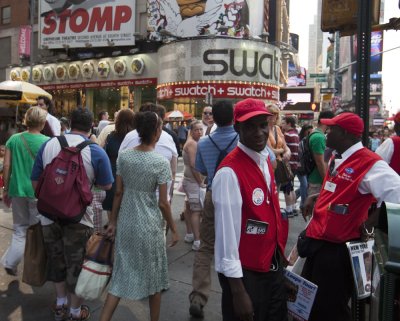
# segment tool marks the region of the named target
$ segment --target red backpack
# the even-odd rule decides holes
[[[94,144],[90,140],[86,140],[75,147],[69,146],[65,136],[56,136],[61,146],[61,150],[57,156],[46,166],[39,179],[35,192],[35,194],[38,200],[37,207],[40,214],[54,221],[60,221],[66,223],[78,223],[86,212],[86,208],[91,204],[93,198],[89,182],[83,162],[81,154],[81,150],[90,144]]]

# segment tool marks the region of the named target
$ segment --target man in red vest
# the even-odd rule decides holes
[[[236,105],[234,111],[234,128],[239,133],[240,141],[237,146],[222,162],[212,184],[212,197],[215,208],[215,264],[222,290],[222,312],[224,321],[248,320],[271,321],[287,321],[286,294],[282,263],[288,234],[288,224],[287,217],[282,217],[272,167],[265,149],[269,133],[268,118],[271,114],[266,110],[264,102],[254,99],[245,99]]]
[[[373,221],[372,216],[368,217],[368,211],[372,203],[377,201],[379,205],[383,201],[398,203],[400,199],[400,177],[376,154],[364,147],[361,142],[361,138],[364,128],[363,119],[352,113],[346,112],[329,119],[322,119],[321,123],[328,125],[327,146],[335,150],[328,166],[328,171],[324,179],[320,193],[309,196],[305,204],[303,214],[305,218],[313,213],[312,219],[306,230],[306,234],[316,246],[312,252],[307,254],[302,276],[319,286],[310,316],[308,321],[351,321],[351,316],[348,303],[354,289],[354,284],[348,251],[345,243],[351,240],[366,239],[373,234]]]
[[[395,116],[389,119],[394,121],[394,130],[397,136],[393,136],[387,139],[380,145],[376,151],[376,153],[382,157],[389,165],[391,167],[400,175],[400,111]]]

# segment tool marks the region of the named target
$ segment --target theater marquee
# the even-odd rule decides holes
[[[278,47],[259,41],[216,37],[179,41],[167,44],[159,49],[159,85],[157,89],[158,99],[198,98],[210,94],[215,98],[225,98],[240,99],[250,97],[269,100],[279,100],[280,51]]]

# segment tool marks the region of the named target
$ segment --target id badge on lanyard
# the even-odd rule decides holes
[[[336,184],[332,182],[327,180],[325,183],[324,188],[324,190],[326,190],[333,193],[335,192],[337,184]]]

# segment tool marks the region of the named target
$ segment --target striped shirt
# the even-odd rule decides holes
[[[292,171],[296,171],[300,164],[299,163],[299,138],[298,133],[296,129],[292,128],[284,134],[285,140],[287,145],[291,152],[291,157],[289,161],[290,166]]]
[[[220,152],[218,150],[211,141],[208,136],[203,136],[200,140],[197,147],[197,150],[195,166],[196,170],[203,174],[203,175],[207,175],[207,187],[211,189],[212,180],[215,174],[215,169],[218,158]],[[210,135],[220,150],[224,150],[232,141],[236,137],[235,141],[231,144],[227,151],[229,152],[233,150],[237,145],[239,138],[232,125],[228,126],[218,127]]]

